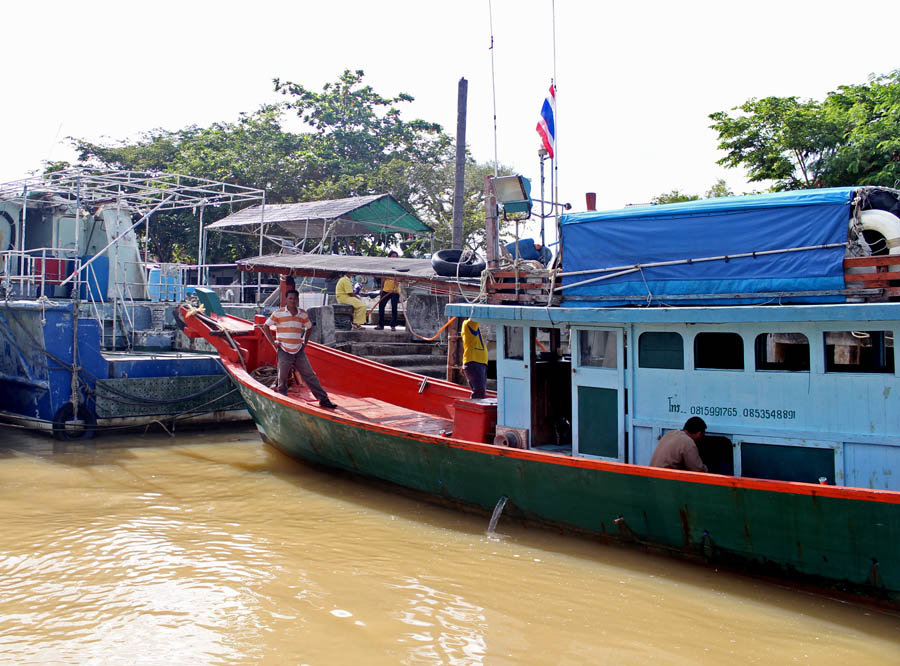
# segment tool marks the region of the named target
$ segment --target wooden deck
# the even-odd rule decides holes
[[[407,430],[429,435],[441,435],[442,431],[450,433],[453,428],[453,421],[413,410],[370,397],[355,397],[329,392],[329,397],[338,407],[335,412],[363,422]],[[305,385],[292,385],[289,390],[288,396],[299,401],[317,405],[317,401]]]

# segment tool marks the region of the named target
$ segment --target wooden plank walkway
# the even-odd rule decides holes
[[[363,422],[412,431],[430,435],[440,435],[442,431],[450,432],[454,428],[452,420],[423,413],[370,397],[361,397],[347,396],[337,393],[328,393],[331,400],[338,405],[337,413]],[[300,386],[294,385],[289,388],[289,398],[316,405],[317,401],[305,385]]]

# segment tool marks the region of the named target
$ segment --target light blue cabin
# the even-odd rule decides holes
[[[498,425],[527,430],[529,445],[578,455],[647,465],[659,438],[667,430],[681,427],[689,416],[701,416],[708,425],[707,451],[700,450],[710,469],[733,475],[817,482],[822,476],[831,484],[900,490],[900,412],[900,383],[894,361],[893,340],[900,325],[900,303],[791,306],[691,307],[674,309],[590,308],[548,308],[451,304],[447,313],[497,325]]]
[[[707,436],[698,448],[710,471],[738,476],[900,490],[900,385],[893,344],[900,325],[894,272],[873,279],[883,289],[853,290],[844,269],[846,254],[887,255],[879,271],[898,271],[900,265],[885,265],[900,249],[900,192],[883,188],[838,188],[569,215],[562,218],[562,307],[450,304],[446,313],[497,326],[498,433],[512,429],[523,446],[625,463],[647,465],[661,435],[697,415],[707,423]]]

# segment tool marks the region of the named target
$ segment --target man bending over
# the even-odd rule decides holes
[[[708,472],[708,468],[703,462],[699,454],[697,443],[705,436],[706,424],[700,417],[691,417],[685,423],[683,429],[669,431],[660,440],[650,462],[650,466],[686,470],[704,472]]]

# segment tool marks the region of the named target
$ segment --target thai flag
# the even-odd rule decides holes
[[[541,111],[541,118],[537,125],[536,129],[542,139],[544,148],[547,150],[550,158],[554,158],[555,140],[555,87],[552,83],[543,104]]]

